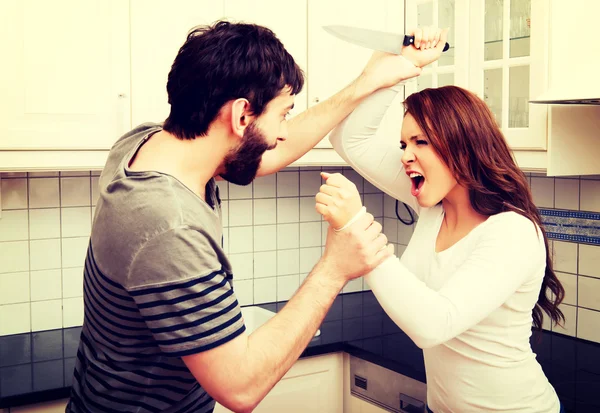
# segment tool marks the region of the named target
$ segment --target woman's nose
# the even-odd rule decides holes
[[[407,148],[405,148],[401,160],[404,165],[406,166],[411,163],[415,161],[414,153]]]

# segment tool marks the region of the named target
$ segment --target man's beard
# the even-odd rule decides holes
[[[277,145],[275,144],[270,147],[263,134],[253,121],[244,131],[243,141],[239,147],[235,150],[231,150],[225,158],[225,171],[221,176],[226,180],[237,185],[249,185],[255,178],[262,159],[264,152],[273,148]]]

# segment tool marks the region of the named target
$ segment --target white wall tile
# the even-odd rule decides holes
[[[299,172],[281,172],[277,174],[277,197],[298,197],[299,193]]]
[[[66,268],[62,270],[62,297],[65,298],[79,297],[83,296],[83,275],[84,269],[80,267],[81,268]]]
[[[558,306],[563,313],[565,317],[564,328],[561,326],[552,326],[552,331],[563,334],[575,337],[577,330],[577,307],[564,304]]]
[[[321,257],[321,247],[313,247],[309,248],[300,248],[300,264],[299,271],[302,273],[310,273],[315,265]]]
[[[61,208],[62,237],[72,237],[89,236],[91,231],[91,207],[87,206],[88,207],[77,207]]]
[[[43,240],[34,240],[30,241],[30,260],[31,270],[37,270],[56,269],[61,268],[61,239],[45,239]],[[80,262],[78,266],[82,266]]]
[[[364,205],[369,213],[371,213],[375,217],[383,217],[383,193],[376,194],[364,194]]]
[[[253,279],[253,253],[244,253],[242,254],[230,254],[228,258],[231,264],[234,277],[234,280]]]
[[[253,200],[230,200],[229,203],[229,227],[242,226],[251,226],[253,223]]]
[[[300,247],[315,247],[321,244],[321,222],[307,222],[305,223],[300,223]]]
[[[564,273],[556,271],[555,273],[557,277],[562,285],[565,291],[565,296],[563,300],[563,304],[577,305],[577,282],[578,276],[573,274]]]
[[[39,171],[35,172],[29,172],[28,175],[31,178],[50,177],[59,177],[59,172],[55,171]]]
[[[91,171],[86,171],[80,170],[82,171],[62,171],[58,174],[62,177],[82,177],[86,176],[89,177],[91,173],[89,172]]]
[[[267,199],[254,199],[254,225],[276,224],[277,220],[277,204],[275,198],[269,198]]]
[[[262,226],[254,226],[254,251],[269,251],[277,249],[277,225],[264,225]]]
[[[31,323],[32,331],[42,331],[63,328],[63,319],[62,300],[58,299],[59,300],[53,300],[33,302],[31,304]]]
[[[281,250],[277,251],[277,275],[283,275],[298,274],[300,271],[300,249],[291,249],[289,250]]]
[[[258,278],[275,277],[277,273],[277,256],[276,251],[267,251],[263,252],[254,252],[254,278],[257,279]]]
[[[293,198],[277,198],[277,223],[295,223],[299,222],[299,198],[295,197]]]
[[[294,295],[297,290],[299,286],[299,274],[282,276],[277,278],[277,301],[286,301],[290,299]]]
[[[366,194],[379,193],[383,194],[378,188],[370,183],[367,179],[363,179],[364,187],[364,193]]]
[[[531,190],[533,197],[534,202],[536,206],[541,207],[545,207],[554,208],[554,178],[538,177],[531,177]]]
[[[221,214],[222,226],[224,227],[228,227],[229,225],[229,201],[222,201],[221,204]]]
[[[91,185],[89,177],[72,177],[70,178],[61,178],[61,207],[91,206]]]
[[[27,179],[1,179],[1,204],[2,210],[23,209],[28,207],[28,192]]]
[[[66,238],[62,240],[62,267],[65,268],[81,267],[85,262],[87,250],[89,243],[89,237],[77,237],[73,238]]]
[[[276,198],[276,175],[274,174],[269,175],[257,178],[254,182],[254,198]]]
[[[29,209],[30,233],[30,240],[40,239],[57,238],[61,236],[61,227],[60,208],[50,208],[48,209]]]
[[[62,298],[62,276],[61,269],[51,270],[31,271],[31,301],[38,301],[56,299]]]
[[[578,308],[578,324],[577,337],[595,342],[600,343],[600,312],[586,309],[584,308]]]
[[[224,228],[223,231],[223,236],[222,245],[223,251],[227,254],[229,254],[229,228]]]
[[[342,292],[345,293],[358,292],[363,290],[363,281],[362,277],[360,277],[350,281],[343,287]]]
[[[95,176],[91,178],[91,205],[95,206],[97,204],[99,197],[99,177]]]
[[[91,172],[91,176],[100,176],[102,171],[100,170],[92,170]]]
[[[585,211],[589,211],[600,212],[600,180],[581,180],[580,208],[581,210]]]
[[[26,178],[27,176],[27,172],[1,172],[0,174],[0,178],[4,179],[5,178]]]
[[[225,200],[229,199],[229,194],[228,181],[222,180],[216,180],[216,183],[219,190],[219,196],[221,200]]]
[[[253,293],[254,280],[243,280],[241,281],[234,281],[234,292],[240,306],[247,306],[253,304],[253,297],[254,291]]]
[[[555,203],[554,207],[558,209],[579,210],[579,179],[567,179],[555,178]]]
[[[320,187],[322,183],[322,179],[320,175],[320,171],[300,171],[300,196],[310,196],[314,197],[319,191]]]
[[[27,271],[29,270],[29,243],[26,241],[17,241],[15,242],[4,242],[0,243],[0,273],[5,273]]]
[[[554,265],[554,269],[557,271],[573,273],[577,274],[577,244],[568,242],[557,241],[553,241]]]
[[[0,336],[7,335],[25,333],[31,331],[31,321],[30,304],[28,301],[27,303],[23,303],[0,306]]]
[[[582,276],[580,276],[578,280],[578,304],[580,307],[584,307],[595,310],[600,311],[600,279]],[[598,327],[600,330],[600,323]]]
[[[36,178],[32,179],[29,179],[29,208],[46,208],[59,207],[60,203],[59,190],[59,178]]]
[[[8,211],[3,211],[0,220],[0,242],[9,241],[20,241],[29,239],[28,212],[27,210],[6,210]]]
[[[396,200],[388,195],[384,193],[384,217],[391,218],[395,218],[396,220]]]
[[[600,278],[600,246],[589,245],[583,244],[579,244],[579,274],[584,275]]]
[[[83,324],[84,316],[84,310],[83,297],[79,297],[77,298],[70,298],[62,300],[63,310],[63,327],[66,328],[80,326]]]
[[[315,207],[316,203],[314,195],[313,197],[300,197],[300,222],[314,222],[321,221],[321,215],[317,211]]]
[[[281,224],[277,225],[277,249],[290,249],[299,247],[300,235],[299,230],[300,226],[296,223],[297,224]]]
[[[364,191],[364,187],[363,180],[362,176],[352,169],[347,168],[349,169],[344,168],[343,173],[344,176],[349,180],[355,184],[358,190],[361,195]]]
[[[254,304],[261,304],[273,302],[277,301],[276,278],[274,277],[270,278],[256,279],[254,281]]]
[[[393,243],[398,243],[398,220],[394,218],[383,218],[383,232],[386,236],[388,238],[388,242]]]
[[[14,273],[0,273],[0,305],[27,302],[30,300],[29,289],[30,281],[29,276],[29,272],[16,272]]]
[[[253,226],[248,226],[246,227],[229,227],[229,252],[233,254],[233,253],[237,253],[250,252],[253,250]]]
[[[229,183],[229,200],[236,199],[251,199],[252,197],[253,185],[251,184],[243,186]]]

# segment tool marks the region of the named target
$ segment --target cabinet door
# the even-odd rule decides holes
[[[245,0],[225,0],[224,13],[227,19],[233,21],[240,21],[262,25],[272,30],[280,40],[306,75],[307,67],[307,0],[297,0],[286,2],[283,8],[281,0],[259,0],[252,2]],[[307,106],[307,80],[305,75],[305,84],[303,90],[296,96],[294,108],[290,113],[291,117],[306,110]]]
[[[169,114],[170,109],[166,89],[168,73],[179,49],[185,41],[189,31],[196,26],[212,23],[223,17],[223,0],[176,0],[167,2],[163,0],[131,0],[131,50],[132,94],[132,121],[133,127],[145,122],[163,122]]]
[[[529,100],[535,98],[546,90],[548,69],[548,0],[486,0],[471,2],[470,30],[471,42],[470,50],[471,64],[470,88],[483,98],[492,111],[510,146],[515,149],[545,150],[547,133],[547,105],[530,104]]]
[[[346,86],[360,74],[372,53],[371,50],[354,45],[334,37],[323,30],[323,26],[336,24],[347,25],[399,33],[403,33],[404,27],[404,7],[402,0],[373,0],[350,5],[347,0],[308,0],[308,107],[328,98]],[[396,111],[390,110],[388,118],[401,119],[402,108],[399,103],[394,105]],[[326,137],[316,146],[329,148],[332,146]],[[394,136],[395,141],[399,141],[399,136]]]
[[[130,128],[129,77],[129,2],[120,0],[91,0],[83,2],[78,0],[2,0],[0,4],[0,48],[3,57],[2,74],[0,81],[0,150],[97,149],[109,149],[117,138]]]
[[[289,413],[343,413],[343,385],[342,380],[343,374],[342,353],[313,357],[299,360],[294,365],[269,393],[253,412],[260,413],[284,412]],[[214,413],[224,413],[230,411],[217,403]]]
[[[468,38],[468,0],[406,0],[406,26],[407,30],[416,28],[431,27],[449,28],[448,41],[450,48],[441,55],[440,59],[424,68],[421,75],[414,81],[407,84],[406,89],[406,96],[426,88],[432,88],[453,85],[468,88],[469,79],[468,66],[468,49],[469,45]]]

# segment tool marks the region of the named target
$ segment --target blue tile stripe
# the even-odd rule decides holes
[[[563,241],[600,245],[600,213],[579,211],[548,209],[539,209],[544,227],[547,233],[548,238]]]

